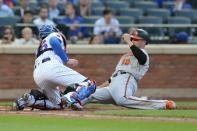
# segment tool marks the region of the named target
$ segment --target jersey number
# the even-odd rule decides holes
[[[129,65],[131,62],[130,58],[124,58],[122,62],[122,65]]]

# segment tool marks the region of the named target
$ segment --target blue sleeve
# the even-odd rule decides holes
[[[66,64],[68,61],[69,60],[66,52],[62,49],[60,39],[59,39],[55,37],[51,37],[50,40],[50,44],[52,47],[52,48],[57,55],[61,58],[64,64]]]

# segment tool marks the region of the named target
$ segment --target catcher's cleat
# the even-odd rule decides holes
[[[175,102],[171,100],[167,100],[166,105],[166,109],[170,109],[169,110],[177,108],[176,107],[176,106]]]
[[[19,111],[24,109],[24,107],[22,106],[20,106],[19,101],[21,99],[17,100],[13,103],[12,108],[13,111]]]
[[[26,105],[28,100],[29,100],[30,96],[30,94],[28,93],[24,93],[26,94],[23,94],[21,98],[17,99],[13,104],[12,106],[12,110],[16,111],[23,110]]]

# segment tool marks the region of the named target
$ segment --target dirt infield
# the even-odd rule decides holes
[[[31,109],[26,109],[23,111],[11,111],[11,107],[9,106],[0,106],[0,115],[20,115],[45,116],[55,116],[67,118],[78,118],[97,119],[116,119],[121,120],[119,119],[126,120],[142,120],[155,121],[178,122],[182,122],[197,123],[197,119],[193,118],[187,118],[181,117],[183,118],[172,117],[168,118],[170,117],[150,116],[127,116],[109,115],[102,115],[96,113],[102,112],[114,110],[129,110],[127,109],[122,107],[110,106],[104,106],[98,107],[100,106],[92,107],[87,107],[83,110],[85,111],[73,111],[69,109],[65,110],[52,110],[48,111],[40,110],[35,110],[31,111]]]

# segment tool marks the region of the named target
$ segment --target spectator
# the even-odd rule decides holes
[[[77,9],[77,15],[85,17],[83,16],[90,16],[91,14],[91,5],[92,1],[88,0],[80,0],[79,5]]]
[[[57,9],[58,1],[59,0],[49,0],[49,19],[54,20],[52,19],[58,16],[59,16],[60,12],[58,8]]]
[[[20,22],[20,23],[31,24],[33,23],[33,12],[30,10],[26,10],[25,9],[24,14]]]
[[[51,25],[55,26],[54,22],[48,19],[48,8],[46,6],[42,6],[40,9],[39,16],[38,18],[33,21],[33,22],[38,28],[43,25]]]
[[[172,2],[176,0],[155,0],[155,1],[160,9],[161,8],[163,7],[163,3],[168,1],[172,1]]]
[[[0,0],[0,17],[14,16],[12,15],[14,15],[12,9],[10,7],[3,3],[3,0]]]
[[[11,8],[13,8],[14,4],[14,0],[4,0],[4,4],[5,4]]]
[[[75,41],[81,38],[87,37],[88,36],[88,32],[86,28],[84,27],[79,27],[78,24],[83,24],[84,20],[82,17],[78,16],[76,16],[76,12],[75,7],[73,4],[67,4],[66,7],[66,15],[68,15],[57,23],[62,24],[71,24],[70,27],[70,38],[73,43],[77,42]]]
[[[49,0],[36,0],[37,1],[37,4],[42,6],[48,4],[49,2]],[[36,1],[34,0],[32,0],[30,1]]]
[[[76,6],[79,5],[79,0],[67,0],[67,2],[71,3]]]
[[[112,13],[111,10],[107,9],[106,8],[103,12],[103,17],[99,19],[95,22],[94,31],[94,35],[103,35],[104,43],[107,44],[112,44],[119,43],[120,41],[120,36],[122,33],[121,29],[119,28],[119,24],[118,20],[112,17]]]
[[[182,44],[188,44],[189,38],[189,37],[188,33],[187,33],[183,31],[182,32],[176,33],[175,36],[174,35],[171,39],[171,43]]]
[[[25,10],[24,13],[24,15],[18,24],[21,24],[21,26],[16,26],[15,31],[16,29],[16,35],[19,39],[20,37],[21,39],[22,35],[21,33],[23,28],[28,26],[29,28],[30,26],[33,31],[33,34],[36,34],[34,35],[38,34],[38,30],[36,26],[32,26],[33,22],[33,12],[30,10]]]
[[[184,0],[175,0],[175,4],[173,10],[173,12],[180,10],[187,9],[192,9],[192,5],[188,3]]]
[[[60,3],[65,3],[66,4],[70,3],[76,6],[79,5],[79,0],[59,0]]]
[[[33,38],[33,36],[32,29],[28,27],[25,27],[22,31],[22,38],[17,41],[17,44],[24,45],[32,45],[40,43],[39,42],[37,39]]]
[[[100,35],[96,35],[98,36],[92,36],[90,39],[89,44],[103,44],[103,37]]]
[[[3,31],[3,37],[0,43],[3,44],[14,44],[15,40],[15,36],[14,29],[13,30],[12,26],[5,26],[4,30]]]
[[[15,11],[15,14],[22,17],[24,16],[25,10],[30,10],[29,5],[28,7],[29,3],[29,0],[20,0],[20,9]]]

